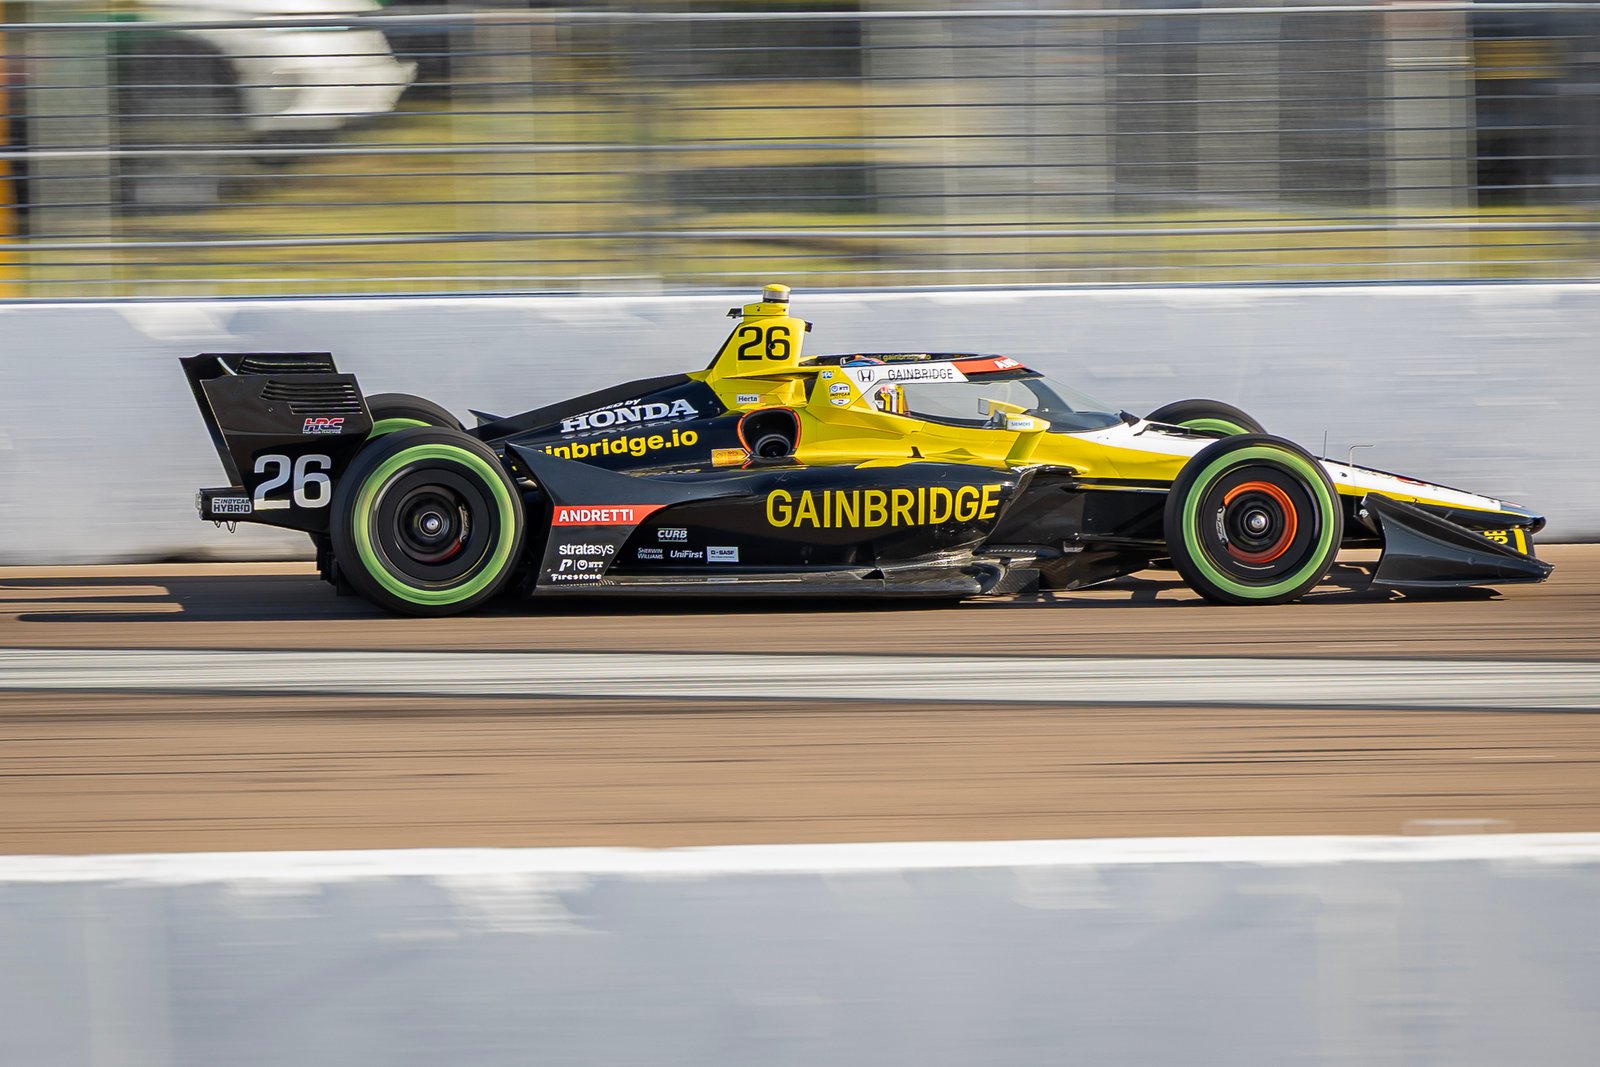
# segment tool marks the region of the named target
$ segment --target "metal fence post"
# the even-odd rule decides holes
[[[8,37],[4,31],[0,31],[0,153],[21,147],[21,137],[12,135],[21,129],[13,109],[21,107],[21,95],[12,95],[11,88],[14,79],[20,78],[20,63],[14,62],[12,48],[17,47],[15,35]],[[16,169],[11,158],[0,158],[0,242],[13,244],[21,235]],[[18,258],[17,253],[0,251],[0,299],[19,295],[16,284]],[[18,21],[17,4],[0,1],[0,23]]]
[[[111,149],[116,143],[112,53],[112,34],[98,28],[79,31],[25,33],[23,40],[26,61],[28,149],[36,154],[28,166],[30,237],[108,239],[116,235],[114,162],[112,158],[52,157],[52,149]],[[85,290],[102,296],[115,287],[116,268],[97,274],[74,265],[64,268],[35,263],[35,273],[41,269],[56,277],[83,276]],[[93,6],[73,0],[64,4],[29,3],[26,9],[32,20],[45,18],[71,20],[92,18]],[[115,253],[89,257],[108,262],[115,262]]]

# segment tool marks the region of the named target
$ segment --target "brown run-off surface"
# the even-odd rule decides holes
[[[105,695],[39,691],[0,693],[0,851],[16,853],[580,844],[672,845],[759,842],[1225,834],[1600,830],[1600,716],[1588,714],[1156,707],[1108,709],[967,703],[922,707],[870,702],[669,701]],[[1168,581],[1137,581],[1045,602],[977,603],[951,608],[639,604],[516,611],[437,621],[393,619],[331,593],[296,565],[0,571],[0,647],[518,649],[872,652],[944,649],[983,654],[1249,655],[1600,659],[1600,547],[1557,546],[1543,551],[1559,568],[1547,585],[1461,599],[1389,599],[1334,585],[1295,606],[1235,609],[1201,605]]]

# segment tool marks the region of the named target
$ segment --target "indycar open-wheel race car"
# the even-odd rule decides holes
[[[972,596],[1084,587],[1169,562],[1206,599],[1239,605],[1293,601],[1325,578],[1341,547],[1381,547],[1373,582],[1402,589],[1543,581],[1552,568],[1532,555],[1543,517],[1499,500],[1313,456],[1294,443],[1265,433],[1247,414],[1215,401],[1181,401],[1142,418],[1109,409],[1003,355],[911,352],[803,356],[809,324],[790,315],[788,288],[769,285],[758,302],[730,311],[739,321],[706,370],[641,380],[465,429],[438,404],[403,394],[368,395],[324,353],[201,354],[181,361],[232,485],[198,492],[200,517],[219,522],[257,522],[309,533],[323,577],[393,611],[436,616],[468,610],[505,591],[522,596],[630,594]]]

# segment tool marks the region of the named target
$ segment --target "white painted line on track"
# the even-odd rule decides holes
[[[673,878],[735,874],[897,872],[933,869],[1139,866],[1207,863],[1295,866],[1475,861],[1535,865],[1600,864],[1600,833],[1451,834],[1435,836],[1272,836],[744,845],[661,849],[613,848],[489,848],[0,856],[0,884],[107,882],[176,885],[221,881],[299,884],[340,884],[378,878],[417,877],[456,879],[490,878],[502,889],[520,884],[503,879],[534,875],[636,875]]]
[[[1600,664],[1566,662],[1343,659],[1030,657],[512,652],[430,652],[2,649],[0,653],[0,691],[67,690],[363,695],[616,697],[784,700],[870,699],[899,701],[1132,705],[1168,704],[1600,711]]]

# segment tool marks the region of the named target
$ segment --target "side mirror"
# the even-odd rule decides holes
[[[1048,422],[1023,414],[1026,410],[1023,406],[999,400],[980,399],[978,405],[979,413],[988,416],[987,428],[1004,430],[1022,433],[1034,433],[1048,428]]]

